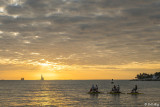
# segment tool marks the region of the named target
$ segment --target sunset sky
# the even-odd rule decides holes
[[[23,76],[27,80],[39,80],[42,74],[45,80],[64,79],[86,79],[132,79],[139,73],[145,72],[148,73],[160,72],[160,0],[0,0],[0,79],[11,80],[19,80]]]

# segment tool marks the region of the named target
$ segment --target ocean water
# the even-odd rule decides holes
[[[118,95],[106,94],[112,89],[113,85],[110,80],[62,80],[40,81],[31,81],[27,80],[23,81],[15,81],[3,80],[5,81],[0,81],[0,107],[15,106],[26,106],[30,107],[31,106],[35,107],[40,106],[56,107],[71,106],[77,107],[81,106],[88,107],[142,107],[146,105],[151,107],[151,105],[148,105],[153,103],[152,107],[157,107],[160,102],[160,81],[137,81],[119,80],[115,80],[115,85],[120,85],[120,88],[122,92],[127,93],[129,93],[136,83],[138,86],[138,90],[139,92],[143,92],[144,94],[135,95],[123,94]],[[99,87],[99,91],[103,92],[102,94],[98,94],[94,95],[87,94],[92,85],[93,84],[97,84]]]

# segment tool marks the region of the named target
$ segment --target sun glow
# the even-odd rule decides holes
[[[50,66],[52,64],[42,63],[39,65],[44,66]]]
[[[69,66],[65,65],[62,65],[55,63],[47,61],[46,61],[42,63],[40,62],[39,62],[36,64],[34,65],[39,65],[40,66],[40,70],[43,71],[55,71],[53,72],[57,71],[61,71],[67,68]]]

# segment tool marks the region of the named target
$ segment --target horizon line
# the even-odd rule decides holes
[[[111,79],[52,79],[55,80],[113,80]],[[112,79],[115,80],[134,80],[132,79]],[[42,80],[38,79],[40,80],[34,80],[37,81],[50,81],[48,80]],[[1,79],[0,81],[5,81],[5,79]],[[22,81],[26,81],[26,80],[19,80]],[[20,79],[15,79],[18,80]],[[27,82],[28,81],[30,80],[27,80]],[[11,81],[12,81],[12,80],[11,79]]]

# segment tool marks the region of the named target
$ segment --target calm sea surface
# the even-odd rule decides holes
[[[114,81],[116,85],[120,84],[120,88],[122,92],[127,93],[133,88],[136,83],[137,83],[139,92],[143,92],[145,94],[135,95],[123,94],[119,95],[115,95],[107,94],[107,92],[109,92],[113,86],[113,84],[109,83],[112,81],[106,80],[62,80],[40,81],[10,81],[4,80],[6,81],[0,81],[0,107],[13,106],[49,106],[53,107],[60,106],[73,106],[98,107],[96,106],[105,107],[143,107],[145,103],[153,103],[160,104],[160,81],[136,81],[118,80]],[[93,95],[87,94],[87,93],[92,85],[93,84],[97,84],[99,87],[99,91],[103,92],[103,94]],[[151,107],[155,107],[157,106],[153,106]]]

